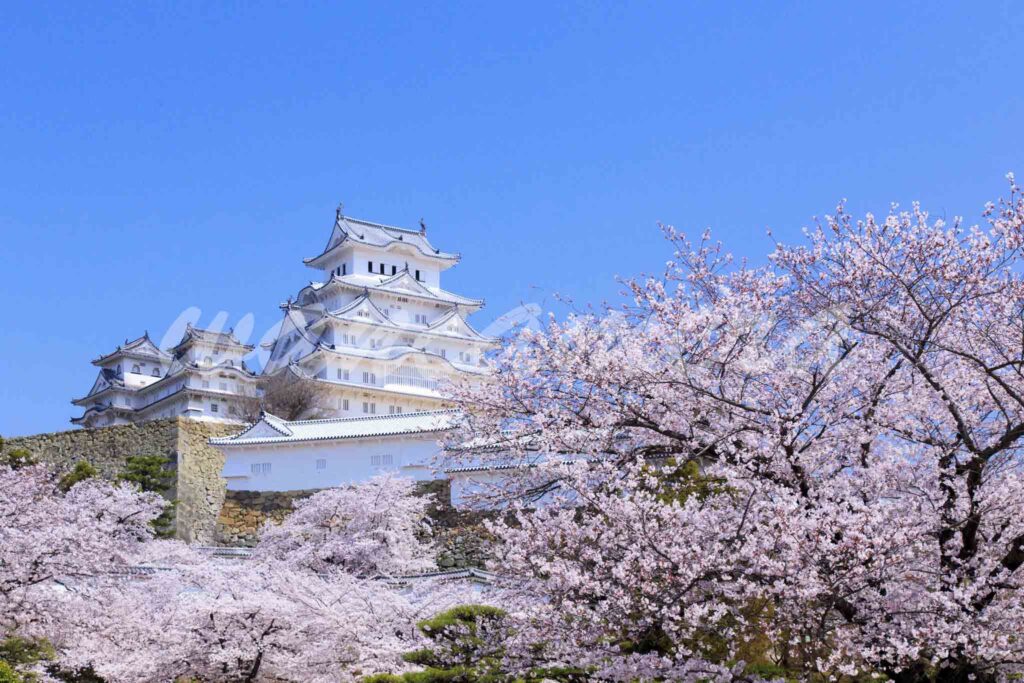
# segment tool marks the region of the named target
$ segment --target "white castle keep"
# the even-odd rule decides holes
[[[89,428],[178,416],[239,423],[239,435],[211,440],[227,455],[223,474],[232,490],[287,490],[324,487],[362,480],[382,470],[400,470],[419,479],[433,477],[428,463],[437,451],[437,440],[454,416],[442,394],[444,381],[484,376],[483,355],[498,342],[479,333],[466,320],[484,304],[441,288],[441,274],[459,262],[459,255],[433,248],[422,225],[417,231],[346,217],[339,208],[328,241],[320,254],[303,262],[321,275],[281,306],[284,316],[277,338],[263,347],[270,354],[259,377],[247,368],[243,359],[254,350],[230,334],[189,327],[179,345],[162,351],[145,335],[94,361],[101,371],[88,396],[72,402],[86,410],[71,422]],[[243,429],[258,394],[261,379],[284,375],[316,384],[320,398],[317,410],[330,416],[290,422],[265,413]]]
[[[439,390],[445,380],[482,373],[482,355],[497,342],[472,329],[466,318],[483,307],[483,302],[441,289],[441,274],[459,262],[459,255],[438,250],[426,239],[425,228],[411,230],[344,217],[339,210],[330,236],[322,253],[303,262],[321,273],[320,279],[303,288],[295,299],[283,304],[284,319],[277,339],[269,345],[270,357],[263,373],[293,372],[299,377],[313,380],[330,390],[331,412],[338,416],[367,416],[433,410],[446,407]]]

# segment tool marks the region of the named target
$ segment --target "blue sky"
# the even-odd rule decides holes
[[[884,212],[891,201],[920,200],[935,212],[977,218],[984,203],[1004,192],[1006,171],[1024,172],[1019,43],[1024,17],[1011,3],[578,3],[87,3],[6,3],[0,13],[0,282],[6,316],[0,328],[0,434],[12,435],[69,428],[70,398],[86,393],[95,375],[89,360],[147,329],[158,338],[183,311],[198,309],[203,325],[224,310],[230,325],[251,312],[258,335],[277,321],[277,305],[314,275],[300,261],[321,249],[339,200],[353,216],[412,227],[423,216],[436,246],[462,252],[465,261],[445,277],[447,288],[488,300],[477,327],[524,301],[552,308],[554,292],[595,304],[617,296],[615,276],[658,271],[669,254],[656,226],[660,220],[694,232],[710,226],[734,253],[758,259],[770,249],[766,227],[785,240],[847,196],[852,210]]]

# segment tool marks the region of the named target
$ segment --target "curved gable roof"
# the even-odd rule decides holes
[[[113,361],[121,357],[135,357],[150,358],[162,360],[166,360],[170,358],[169,354],[161,350],[151,340],[146,332],[143,336],[131,341],[126,340],[124,344],[119,346],[112,352],[93,360],[92,364],[99,365]]]
[[[409,281],[417,284],[406,286],[404,282],[399,285],[398,280],[408,274],[404,272],[382,279],[378,277],[359,275],[333,276],[326,282],[312,282],[300,291],[298,299],[302,302],[304,293],[308,291],[319,292],[332,287],[339,287],[351,290],[364,290],[399,296],[409,296],[433,302],[464,306],[476,310],[483,307],[485,301],[462,296],[439,288],[435,289],[427,287],[410,276]]]
[[[469,324],[457,307],[440,317],[435,322],[428,326],[428,330],[437,334],[448,336],[455,336],[445,331],[440,331],[441,327],[454,319],[456,320],[460,331],[462,335],[467,336],[483,341],[495,343],[499,340],[493,338],[484,336]]]
[[[170,349],[171,353],[177,353],[183,350],[196,341],[200,341],[222,346],[228,346],[241,348],[247,351],[252,351],[254,347],[250,345],[246,345],[239,341],[230,328],[227,332],[221,332],[194,327],[189,322],[179,343]]]
[[[426,237],[425,230],[414,230],[357,219],[339,214],[336,218],[330,237],[323,251],[317,256],[304,259],[304,263],[314,267],[328,255],[344,244],[350,242],[375,247],[389,249],[401,246],[408,246],[426,257],[455,263],[461,258],[458,254],[443,252],[433,246]]]

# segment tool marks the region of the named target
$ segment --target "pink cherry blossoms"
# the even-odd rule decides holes
[[[160,497],[96,480],[80,482],[63,495],[51,470],[39,465],[19,470],[0,469],[0,509],[3,515],[0,593],[4,607],[0,636],[45,637],[55,648],[58,665],[65,671],[91,671],[110,683],[160,682],[180,679],[210,681],[351,681],[376,672],[400,672],[410,668],[401,656],[426,642],[415,625],[438,612],[474,600],[469,587],[431,579],[408,585],[381,577],[432,568],[430,539],[418,534],[428,498],[413,498],[411,481],[384,476],[358,486],[320,492],[303,503],[284,528],[269,527],[264,540],[248,560],[223,560],[199,554],[180,542],[155,540],[149,524],[164,507]]]
[[[777,245],[766,268],[737,267],[706,237],[696,246],[667,229],[676,252],[663,277],[629,281],[631,305],[601,316],[575,316],[540,333],[525,332],[499,356],[488,385],[454,390],[467,415],[449,453],[449,461],[519,466],[503,493],[520,506],[514,523],[492,525],[503,544],[496,567],[522,596],[532,596],[510,649],[527,666],[538,658],[588,666],[602,679],[727,679],[768,666],[800,676],[878,674],[897,680],[1000,680],[1024,672],[1024,491],[1021,438],[1024,434],[1024,202],[1012,179],[1008,198],[987,208],[985,228],[933,220],[920,208],[854,221],[841,205],[797,246]],[[538,512],[522,509],[545,490],[554,498]]]

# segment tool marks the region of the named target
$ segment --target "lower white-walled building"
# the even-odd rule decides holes
[[[452,429],[460,411],[452,409],[391,415],[288,421],[264,412],[259,420],[237,435],[213,438],[208,441],[226,456],[222,473],[228,491],[306,491],[362,483],[379,474],[390,472],[419,481],[438,479],[450,479],[450,504],[459,509],[477,509],[494,505],[494,501],[481,501],[479,497],[504,488],[510,477],[520,476],[534,465],[521,463],[504,465],[464,466],[438,471],[435,467],[442,452],[441,441],[444,433]],[[551,497],[547,494],[531,502],[543,506]]]
[[[436,478],[431,464],[440,450],[439,441],[442,433],[450,429],[457,414],[455,410],[437,410],[403,414],[363,417],[289,421],[264,413],[258,421],[239,434],[210,440],[226,456],[222,475],[227,481],[227,489],[234,491],[287,491],[317,489],[363,482],[380,473],[393,472],[419,480]]]

